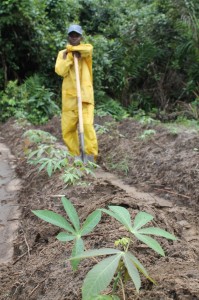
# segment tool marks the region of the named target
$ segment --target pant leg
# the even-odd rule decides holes
[[[78,112],[74,110],[75,111],[66,111],[62,112],[61,124],[62,128],[62,133],[63,139],[69,151],[72,155],[76,156],[80,155],[79,144],[78,133],[77,129],[78,119]]]
[[[94,116],[94,106],[91,104],[86,103],[82,103],[83,115],[84,134],[85,148],[85,153],[91,155],[92,155],[96,158],[98,154],[98,146],[96,134],[93,124]]]

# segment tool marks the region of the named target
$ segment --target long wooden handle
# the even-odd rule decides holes
[[[76,83],[77,94],[78,108],[79,123],[79,127],[80,133],[83,133],[84,131],[83,126],[83,122],[82,107],[82,103],[81,90],[79,74],[78,59],[74,53],[74,63],[75,67]]]

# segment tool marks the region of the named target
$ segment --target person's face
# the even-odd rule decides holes
[[[82,40],[82,36],[79,34],[75,32],[71,32],[68,36],[68,40],[69,42],[72,46],[76,46],[79,45],[81,40]]]

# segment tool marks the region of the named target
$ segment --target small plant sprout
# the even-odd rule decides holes
[[[99,135],[109,132],[109,129],[106,127],[102,125],[96,124],[95,123],[95,127],[94,125],[97,134]]]
[[[111,248],[105,248],[94,250],[89,250],[84,252],[79,255],[70,257],[70,260],[81,260],[85,258],[89,258],[103,255],[108,256],[93,267],[86,275],[82,288],[82,300],[98,299],[100,293],[107,288],[113,279],[113,294],[120,284],[124,300],[125,298],[125,285],[128,280],[132,280],[138,293],[141,286],[141,281],[139,272],[143,274],[147,279],[154,283],[155,282],[149,275],[144,267],[136,257],[128,250],[131,243],[131,239],[126,237],[122,238],[122,239],[115,241],[115,247],[122,247],[122,250]],[[153,227],[144,228],[142,227],[152,220],[153,216],[145,212],[139,212],[135,217],[133,225],[128,210],[119,206],[109,206],[109,209],[100,209],[100,211],[106,213],[117,220],[126,228],[128,232],[132,234],[139,240],[144,243],[158,253],[163,256],[165,255],[163,250],[159,243],[148,235],[154,235],[164,237],[172,240],[176,240],[175,236],[162,229]]]
[[[89,176],[95,177],[95,173],[92,171],[98,167],[98,165],[92,162],[88,161],[87,165],[80,160],[73,162],[73,166],[66,168],[62,176],[61,177],[65,184],[66,183],[68,185],[73,185],[78,184],[85,175],[91,175]]]
[[[140,135],[140,139],[145,140],[150,138],[151,137],[156,134],[156,131],[152,129],[148,129],[150,130],[146,130]]]
[[[65,210],[68,217],[68,220],[59,214],[48,210],[33,210],[32,212],[38,217],[43,220],[61,228],[65,230],[64,232],[60,232],[56,237],[58,240],[63,242],[74,241],[74,245],[72,250],[71,257],[76,256],[81,254],[84,250],[84,242],[82,238],[92,231],[96,226],[99,222],[101,218],[101,213],[98,209],[90,214],[85,221],[81,227],[79,219],[77,212],[75,208],[72,204],[66,197],[62,197],[61,201],[62,201]],[[76,259],[71,261],[71,263],[73,270],[77,270],[78,265],[80,260]]]

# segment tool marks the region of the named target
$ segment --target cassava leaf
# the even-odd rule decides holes
[[[35,215],[43,220],[52,224],[60,227],[72,233],[74,233],[74,229],[72,227],[65,218],[58,214],[48,210],[32,210],[32,211]]]
[[[78,259],[82,259],[92,257],[107,255],[116,254],[122,254],[125,252],[112,248],[103,248],[99,249],[89,250],[84,252],[80,255],[73,257],[72,257],[68,260]]]
[[[128,255],[129,258],[140,272],[146,277],[148,278],[149,276],[145,268],[144,267],[139,261],[132,253],[128,252],[125,254]]]
[[[165,256],[164,251],[158,242],[154,239],[148,236],[146,236],[142,234],[140,234],[137,232],[138,233],[134,233],[137,238],[144,243],[154,250],[154,251],[163,256]]]
[[[62,197],[61,201],[62,201],[64,208],[71,222],[76,230],[77,231],[79,231],[80,227],[79,218],[77,212],[75,208],[72,204],[66,197]]]
[[[50,159],[47,165],[47,172],[49,177],[51,177],[53,170],[53,165],[51,160]]]
[[[149,275],[147,271],[144,267],[139,261],[132,253],[128,252],[127,251],[128,256],[132,261],[136,267],[139,271],[141,273],[149,280],[153,283],[156,284],[155,280],[152,279]]]
[[[97,211],[92,212],[87,218],[83,224],[82,229],[80,231],[81,236],[83,236],[87,234],[92,231],[97,224],[98,224],[101,219],[101,212],[99,210],[95,210]]]
[[[93,267],[87,274],[82,287],[82,299],[85,300],[89,300],[92,296],[96,296],[97,295],[107,287],[110,283],[115,273],[119,263],[121,257],[121,253],[120,253],[107,258],[106,258]]]
[[[45,162],[40,166],[38,170],[39,172],[46,167],[47,164],[48,162],[49,161]]]
[[[128,273],[132,280],[134,284],[137,291],[138,293],[141,285],[141,281],[139,273],[137,269],[133,263],[131,259],[128,255],[128,253],[125,253],[125,255],[123,257],[124,262],[126,267],[128,271]]]
[[[134,220],[134,222],[133,231],[138,229],[140,228],[150,221],[153,220],[153,216],[145,212],[139,212],[136,216]]]
[[[114,218],[118,221],[123,225],[124,225],[127,230],[131,230],[131,228],[129,228],[129,224],[128,223],[124,221],[124,219],[120,217],[121,216],[117,214],[110,210],[104,209],[98,209],[103,212],[104,212]]]
[[[149,228],[144,228],[139,230],[138,232],[141,234],[150,234],[159,236],[164,237],[168,239],[175,240],[177,240],[177,238],[173,235],[162,229],[154,227],[147,227]]]
[[[115,213],[121,221],[123,225],[125,225],[126,228],[131,229],[132,226],[131,219],[130,215],[127,209],[121,206],[109,206],[109,209]]]
[[[76,237],[75,235],[69,235],[69,234],[65,232],[61,232],[55,237],[60,241],[65,242],[74,240]]]

